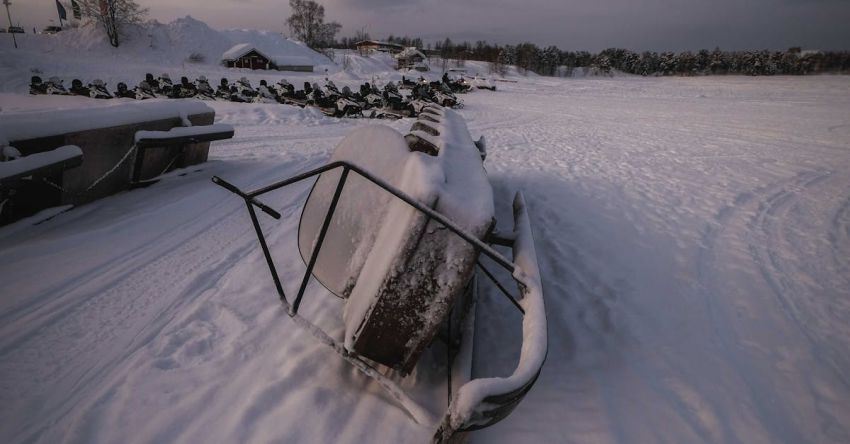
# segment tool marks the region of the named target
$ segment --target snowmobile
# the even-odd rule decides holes
[[[238,89],[239,93],[242,97],[247,98],[249,102],[254,101],[258,96],[258,92],[251,85],[249,80],[245,77],[241,77],[235,84],[236,88]]]
[[[277,95],[273,89],[268,87],[266,80],[260,80],[260,84],[256,91],[257,91],[257,95],[255,101],[259,103],[279,103],[279,99]]]
[[[417,113],[412,106],[399,92],[396,86],[393,82],[389,82],[384,86],[384,90],[381,96],[379,96],[380,101],[378,105],[373,107],[370,117],[375,118],[394,119],[398,119],[406,117],[415,117]],[[370,93],[369,97],[375,96]]]
[[[46,88],[47,94],[56,95],[70,95],[71,93],[64,87],[62,79],[55,76],[50,77],[46,83],[48,88]]]
[[[227,78],[222,78],[219,85],[216,90],[216,97],[222,99],[226,100],[230,100],[231,93],[231,89]]]
[[[344,97],[333,89],[326,94],[316,83],[312,87],[312,101],[313,105],[318,107],[324,114],[334,117],[343,117],[347,116],[351,117],[355,116],[362,115],[362,107],[356,102],[350,99]]]
[[[216,176],[211,181],[244,199],[279,300],[294,324],[334,351],[364,375],[375,380],[414,421],[433,430],[432,443],[458,442],[469,432],[495,424],[513,411],[536,382],[547,354],[547,329],[542,286],[526,204],[520,191],[513,198],[514,229],[504,232],[496,224],[493,191],[483,165],[487,153],[483,137],[474,143],[461,116],[454,111],[430,105],[406,136],[391,128],[380,125],[357,129],[340,142],[327,165],[246,192]],[[474,358],[488,355],[472,353],[483,339],[475,339],[478,297],[502,293],[522,318],[522,343],[517,367],[506,377],[473,376]],[[295,296],[286,294],[271,253],[284,243],[269,244],[257,210],[279,220],[282,214],[259,199],[271,192],[316,177],[302,210],[297,235],[297,247],[306,267]],[[343,300],[341,327],[330,333],[299,312],[310,280],[318,281],[328,292],[327,301]],[[520,297],[515,297],[489,269],[494,266],[504,270],[515,282]],[[513,252],[511,260],[494,247],[509,247]],[[497,317],[489,328],[507,328]],[[485,288],[479,282],[486,278],[493,282]],[[434,384],[443,377],[446,384]]]
[[[241,90],[235,85],[230,85],[228,100],[232,102],[243,103],[249,103],[253,101],[253,97],[249,97],[244,95],[242,90]]]
[[[37,76],[32,76],[31,79],[30,90],[30,94],[37,95],[41,95],[48,94],[48,84],[42,81],[41,77]]]
[[[156,98],[156,95],[152,86],[146,81],[141,81],[135,90],[135,98],[138,100],[144,100],[154,98]]]
[[[196,79],[195,84],[195,89],[197,93],[196,97],[202,100],[216,100],[216,92],[213,90],[205,76],[201,75]]]
[[[167,73],[163,73],[161,76],[152,83],[149,82],[154,89],[155,94],[162,96],[171,97],[172,92],[173,88],[173,83],[170,77]]]
[[[136,92],[128,89],[127,85],[123,82],[119,82],[117,85],[116,90],[113,95],[118,98],[127,98],[136,99],[137,97]]]
[[[418,84],[412,80],[408,79],[404,76],[402,76],[401,85],[400,83],[399,89],[412,89]]]
[[[179,84],[173,86],[170,94],[168,98],[192,98],[196,96],[197,92],[195,85],[189,82],[187,77],[183,76]]]
[[[456,80],[451,78],[448,73],[444,73],[442,77],[442,83],[448,87],[452,93],[466,93],[471,89],[471,85],[462,76]]]
[[[112,97],[107,88],[105,83],[100,79],[94,79],[88,86],[90,97],[100,99],[111,99]]]
[[[449,87],[446,84],[442,83],[438,87],[431,90],[432,91],[431,100],[444,107],[457,108],[463,108],[463,102],[455,96]]]
[[[72,95],[76,95],[80,96],[91,97],[91,93],[89,88],[83,86],[82,81],[78,79],[73,79],[69,91]]]
[[[294,86],[290,84],[287,80],[281,78],[276,84],[272,86],[273,92],[276,96],[279,103],[284,104],[288,103],[287,98],[294,97],[295,93]]]

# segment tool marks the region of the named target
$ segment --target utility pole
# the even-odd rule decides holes
[[[10,0],[3,0],[3,4],[5,5],[7,11],[7,15],[9,22],[9,26],[11,29],[12,25],[12,21],[9,7],[11,3]],[[10,32],[11,36],[12,35],[14,46],[17,50],[18,46],[17,48],[16,38],[13,32]]]

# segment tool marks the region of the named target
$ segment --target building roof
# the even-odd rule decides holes
[[[417,56],[417,55],[423,59],[427,58],[422,52],[415,47],[407,47],[402,51],[394,56],[394,57],[398,59],[405,58],[411,58]]]
[[[227,51],[222,56],[222,61],[235,61],[253,51],[255,51],[259,54],[278,66],[314,66],[314,62],[309,57],[292,55],[272,54],[260,50],[250,43],[242,43],[234,46]]]
[[[400,49],[404,48],[402,45],[398,44],[380,41],[374,40],[364,40],[355,43],[355,46],[359,46],[368,44],[372,44],[380,46],[384,46],[396,48]]]

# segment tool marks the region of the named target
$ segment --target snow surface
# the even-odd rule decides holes
[[[497,91],[465,95],[463,114],[473,136],[487,135],[489,171],[502,232],[511,226],[510,201],[518,188],[526,196],[545,295],[549,337],[549,353],[538,382],[512,414],[497,425],[471,434],[471,442],[850,442],[850,82],[843,76],[559,79],[511,76]],[[236,127],[234,139],[212,143],[209,163],[167,174],[159,183],[78,207],[33,226],[0,227],[0,442],[424,442],[434,429],[417,425],[384,391],[290,321],[280,305],[242,202],[208,181],[215,174],[248,189],[324,164],[340,139],[369,120],[327,118],[314,110],[277,105],[211,102],[219,122]],[[0,49],[0,91],[0,108],[24,110],[60,103],[97,103],[91,98],[25,96],[32,67],[62,75],[118,81],[142,78],[147,71],[270,79],[268,73],[237,74],[214,65],[180,65],[177,49],[158,61],[146,43],[128,47],[137,54],[99,53],[101,47],[58,55],[65,42],[30,50],[37,36],[25,35],[19,54]],[[477,315],[475,370],[477,376],[510,376],[520,358],[520,314],[486,283]],[[311,184],[304,183],[262,197],[284,215],[279,222],[260,214],[287,295],[294,295],[305,266],[297,251],[297,221]],[[339,339],[342,335],[342,302],[313,282],[299,312]],[[336,83],[399,78],[382,59],[349,55],[352,67],[330,72]],[[427,369],[419,369],[400,385],[415,390],[440,382]],[[411,126],[410,118],[388,124],[403,133]]]

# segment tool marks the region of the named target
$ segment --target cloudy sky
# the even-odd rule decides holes
[[[482,39],[503,44],[530,41],[543,46],[553,44],[563,49],[597,51],[611,46],[637,50],[693,50],[718,46],[724,49],[783,49],[793,46],[815,49],[850,49],[850,0],[452,0],[319,0],[326,8],[326,18],[343,24],[342,35],[353,35],[356,30],[364,29],[374,37],[385,37],[389,34],[419,36],[430,42],[447,37],[457,41]],[[290,11],[286,0],[137,0],[150,9],[150,18],[165,22],[188,14],[216,28],[249,28],[285,31],[284,22]],[[32,27],[42,28],[57,18],[55,0],[12,0],[13,21],[18,22],[31,32]]]

